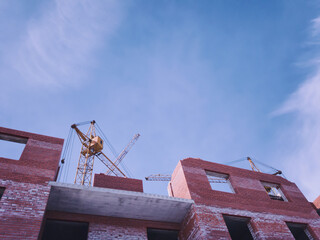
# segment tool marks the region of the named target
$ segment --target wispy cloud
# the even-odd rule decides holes
[[[280,115],[288,113],[295,113],[295,120],[293,124],[289,129],[285,137],[290,137],[295,139],[293,144],[289,147],[291,153],[286,157],[288,169],[287,170],[291,176],[291,179],[295,181],[304,189],[306,194],[310,201],[314,200],[320,193],[320,185],[319,187],[320,177],[319,173],[320,165],[320,60],[320,54],[311,62],[313,62],[314,73],[300,85],[297,89],[274,114],[276,115]],[[316,42],[320,43],[320,16],[313,21],[312,35]]]
[[[27,28],[26,33],[17,44],[15,51],[10,53],[9,61],[20,75],[21,79],[31,84],[50,86],[66,86],[74,84],[86,76],[88,69],[92,68],[95,59],[93,56],[98,47],[105,43],[114,32],[121,19],[121,9],[120,2],[111,0],[105,1],[71,1],[57,0],[44,6],[44,10],[40,16],[34,17],[30,21]]]

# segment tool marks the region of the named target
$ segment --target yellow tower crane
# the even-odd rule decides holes
[[[118,165],[124,157],[128,152],[140,135],[136,134],[125,149],[121,152],[117,159],[114,162],[109,158],[102,152],[103,148],[104,142],[102,138],[96,134],[96,129],[95,125],[96,123],[94,120],[90,122],[89,128],[85,134],[78,127],[79,125],[83,125],[83,123],[70,125],[72,129],[74,129],[81,143],[81,148],[80,155],[76,172],[74,183],[82,185],[90,186],[92,181],[93,167],[95,158],[97,158],[108,168],[107,175],[112,175],[120,177],[128,177],[119,169]]]

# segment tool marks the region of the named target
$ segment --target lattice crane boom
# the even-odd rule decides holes
[[[249,162],[252,169],[252,171],[261,172],[260,170],[255,164],[250,157],[247,157],[247,159]]]
[[[144,178],[148,181],[171,181],[171,175],[165,174],[153,174]],[[211,183],[226,183],[227,181],[227,179],[215,177],[216,176],[208,176],[208,181]]]
[[[148,181],[171,181],[171,175],[163,174],[153,174],[147,177],[144,178]]]
[[[122,177],[126,176],[125,175],[117,166],[115,162],[114,164],[103,152],[101,152],[96,155],[99,160],[106,166],[109,168],[108,174],[112,172],[115,176]]]
[[[127,154],[138,139],[140,136],[140,134],[135,134],[134,136],[129,143],[122,151],[118,156],[116,160],[114,161],[114,165],[117,166],[118,166],[123,159]],[[105,173],[108,174],[113,171],[115,167],[112,167]]]

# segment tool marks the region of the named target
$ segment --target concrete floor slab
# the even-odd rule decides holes
[[[194,201],[192,200],[145,193],[120,190],[96,187],[91,187],[64,183],[50,182],[51,190],[48,202],[47,209],[52,210],[65,212],[85,214],[107,216],[139,219],[157,221],[181,223]]]

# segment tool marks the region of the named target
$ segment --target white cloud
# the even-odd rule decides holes
[[[68,86],[77,83],[86,76],[87,72],[94,64],[94,52],[113,34],[121,19],[121,9],[120,2],[111,0],[105,1],[92,1],[88,0],[78,1],[74,1],[57,0],[45,6],[41,15],[32,19],[29,23],[25,34],[15,47],[15,51],[10,52],[9,60],[11,64],[20,75],[21,79],[33,85],[56,86]]]
[[[290,180],[296,181],[311,202],[320,194],[320,176],[319,172],[320,166],[320,63],[317,58],[313,63],[315,70],[312,76],[304,81],[298,88],[274,114],[279,115],[292,112],[296,114],[294,124],[287,129],[287,132],[284,137],[293,138],[295,143],[290,145],[290,153],[285,158],[287,162],[287,171],[290,176]],[[320,38],[320,17],[313,21],[313,29],[312,33],[314,38]]]

